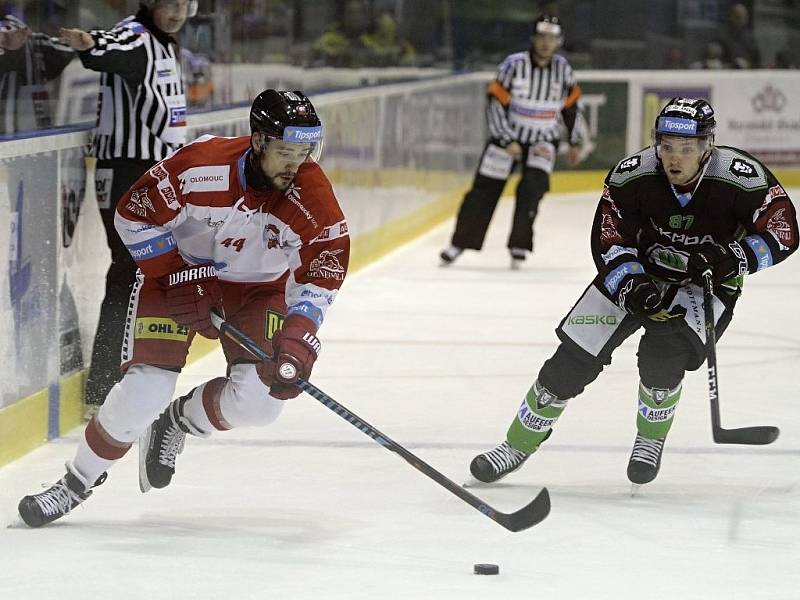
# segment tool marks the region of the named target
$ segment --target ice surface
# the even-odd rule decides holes
[[[796,257],[749,280],[731,326],[718,347],[722,417],[725,427],[772,424],[782,429],[780,440],[767,447],[719,446],[711,442],[705,370],[689,374],[658,479],[632,498],[625,470],[635,430],[637,380],[634,339],[619,348],[613,365],[581,396],[571,401],[550,442],[519,471],[494,487],[471,490],[501,510],[516,510],[547,485],[554,505],[549,519],[528,531],[513,534],[481,515],[306,395],[288,403],[282,417],[269,428],[238,430],[188,442],[172,487],[139,494],[135,450],[112,469],[108,481],[76,512],[41,530],[0,528],[0,596],[5,599],[81,599],[109,594],[117,600],[208,598],[236,599],[511,599],[800,599],[800,492],[798,488],[800,329],[795,313],[800,297],[800,258]],[[312,379],[317,386],[454,480],[463,481],[471,457],[499,442],[540,366],[557,346],[553,330],[593,276],[587,236],[597,197],[584,195],[548,196],[537,221],[536,254],[521,271],[510,271],[505,247],[512,203],[501,203],[483,253],[466,253],[449,269],[438,268],[437,252],[449,242],[451,222],[347,280],[322,332],[323,352]],[[0,470],[0,524],[13,521],[19,498],[58,478],[76,446],[77,431]],[[221,352],[203,359],[181,375],[179,392],[225,372]],[[500,564],[499,576],[473,576],[474,563]]]

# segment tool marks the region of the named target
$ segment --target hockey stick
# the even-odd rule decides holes
[[[713,441],[719,444],[731,444],[764,445],[774,442],[778,437],[780,432],[778,428],[773,426],[758,426],[730,429],[726,429],[721,426],[719,399],[718,374],[716,356],[716,344],[715,321],[713,307],[713,285],[712,272],[709,268],[703,274],[704,307],[706,339],[706,354]]]
[[[469,492],[442,474],[412,453],[343,406],[308,381],[299,379],[297,386],[388,450],[397,454],[412,466],[491,519],[510,531],[515,532],[534,526],[546,518],[550,510],[550,500],[548,490],[544,487],[535,498],[526,506],[512,513],[502,513]],[[235,342],[255,357],[263,361],[269,361],[273,359],[251,339],[236,328],[223,320],[221,316],[212,310],[211,317],[214,325],[221,333]]]

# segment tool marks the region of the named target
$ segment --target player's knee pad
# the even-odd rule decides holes
[[[231,366],[229,380],[221,392],[220,404],[222,413],[226,421],[233,427],[253,425],[268,425],[277,419],[283,408],[284,402],[269,395],[269,389],[260,378],[256,370],[256,365],[251,363],[242,363]]]
[[[638,352],[638,365],[640,378],[643,384],[649,388],[670,389],[676,388],[684,378],[685,371],[689,369],[698,359],[697,352],[687,337],[679,334],[673,335],[653,335],[646,332],[640,340]]]
[[[178,373],[149,365],[136,364],[130,367],[121,381],[115,385],[109,393],[97,416],[97,421],[104,431],[117,441],[124,442],[132,442],[147,428],[170,403],[175,389]]]
[[[586,386],[597,378],[603,368],[602,362],[581,349],[574,347],[570,344],[565,342],[560,344],[554,355],[545,362],[539,374],[538,379],[545,388],[562,400],[566,400],[581,394]]]

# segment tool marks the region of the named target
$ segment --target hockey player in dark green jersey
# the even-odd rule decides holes
[[[684,372],[698,369],[705,361],[705,342],[702,273],[711,266],[715,286],[714,303],[717,339],[728,326],[745,277],[785,260],[798,246],[798,227],[795,209],[785,190],[766,167],[741,149],[714,145],[715,119],[713,107],[703,99],[673,98],[658,115],[653,131],[653,145],[619,162],[607,175],[591,233],[592,252],[598,273],[556,330],[561,343],[552,357],[545,362],[500,445],[474,458],[469,469],[477,480],[491,484],[520,467],[548,436],[570,399],[581,393],[611,361],[612,352],[628,337],[643,327],[638,349],[639,375],[637,433],[627,470],[628,477],[634,484],[650,483],[658,473],[665,441],[679,401]]]

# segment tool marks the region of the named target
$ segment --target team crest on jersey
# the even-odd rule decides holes
[[[734,157],[728,170],[735,176],[750,179],[758,177],[758,172],[753,164],[741,158]]]
[[[323,250],[318,257],[311,261],[308,273],[310,277],[317,277],[325,279],[331,279],[343,281],[345,274],[345,270],[337,256],[343,252],[342,248],[337,250]]]
[[[147,217],[148,212],[152,213],[156,212],[153,205],[147,194],[147,188],[138,188],[131,193],[130,199],[125,209],[141,217]]]
[[[641,165],[641,157],[638,155],[636,155],[620,162],[615,172],[622,174],[631,172],[637,170]]]
[[[276,225],[272,224],[268,224],[265,228],[263,232],[263,238],[267,245],[268,250],[279,247],[279,239],[280,231]]]

